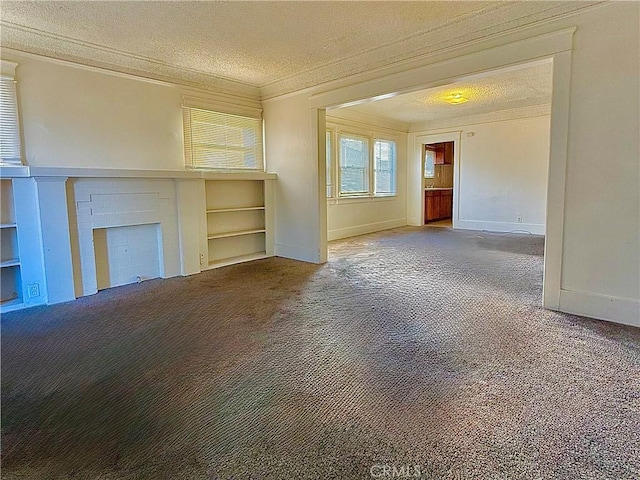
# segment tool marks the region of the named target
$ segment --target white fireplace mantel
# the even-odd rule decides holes
[[[275,179],[277,174],[255,171],[242,171],[226,172],[207,170],[150,170],[95,168],[53,167],[23,166],[0,166],[0,178],[39,177],[95,178],[147,178],[180,179],[235,180],[252,180]]]

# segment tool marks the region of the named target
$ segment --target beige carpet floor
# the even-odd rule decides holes
[[[211,271],[185,278],[157,280],[107,290],[71,303],[10,313],[2,316],[2,478],[147,479],[354,479],[391,478],[393,473],[439,479],[640,479],[640,329],[540,309],[543,241],[540,237],[408,227],[331,243],[329,263],[321,266],[274,258]]]

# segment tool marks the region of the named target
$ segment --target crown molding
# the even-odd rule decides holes
[[[261,96],[259,87],[218,76],[199,70],[172,65],[157,59],[146,57],[75,39],[0,20],[2,47],[51,59],[57,59],[77,64],[131,75],[143,78],[200,89],[213,90],[223,93],[259,100]]]
[[[483,49],[499,45],[507,37],[511,37],[515,40],[522,39],[532,31],[566,17],[571,17],[588,10],[606,5],[607,2],[595,1],[593,2],[565,2],[541,11],[524,2],[504,2],[496,7],[455,23],[451,23],[439,29],[422,33],[401,41],[381,47],[373,52],[378,59],[372,61],[373,53],[369,51],[297,74],[261,87],[263,101],[304,92],[313,93],[355,84],[361,81],[395,73],[445,59],[475,49]],[[516,9],[516,4],[527,7],[529,13],[513,20],[509,13]],[[338,78],[335,75],[336,69],[345,73]],[[465,31],[463,35],[455,36],[456,31]],[[506,18],[505,22],[498,22],[496,18]],[[444,42],[441,37],[450,37]]]
[[[158,59],[143,56],[1,20],[1,46],[19,51],[68,61],[74,63],[189,87],[215,91],[258,100],[266,100],[336,82],[347,83],[365,74],[379,74],[385,71],[410,68],[415,64],[434,58],[445,56],[463,48],[469,48],[528,27],[539,26],[605,3],[598,1],[582,2],[549,2],[548,7],[541,9],[540,2],[499,2],[471,14],[463,15],[444,24],[399,40],[392,41],[385,44],[302,72],[298,72],[264,85],[259,86],[219,76],[205,71],[173,65]]]

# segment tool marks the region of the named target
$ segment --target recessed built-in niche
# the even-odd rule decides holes
[[[97,290],[129,284],[162,276],[163,259],[162,254],[162,236],[160,224],[153,224],[135,225],[93,229],[97,284]]]

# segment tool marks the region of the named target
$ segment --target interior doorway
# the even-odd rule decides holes
[[[547,183],[543,228],[545,233],[544,254],[543,307],[551,309],[559,309],[564,218],[563,208],[555,208],[564,202],[567,157],[566,146],[568,138],[568,107],[571,61],[571,50],[566,47],[572,40],[573,31],[556,31],[546,36],[522,40],[483,51],[482,55],[459,56],[442,71],[436,70],[434,65],[427,65],[385,77],[384,81],[376,79],[317,93],[310,97],[311,112],[319,118],[326,108],[339,108],[380,104],[380,100],[398,97],[401,102],[406,94],[418,91],[420,87],[429,89],[449,85],[463,79],[479,79],[498,71],[507,72],[519,70],[523,66],[534,66],[549,62],[553,65],[550,84],[552,88],[549,100],[545,105],[529,105],[522,108],[546,110],[547,120],[546,131],[551,133],[546,147],[548,167],[543,174]],[[418,137],[443,132],[465,137],[465,141],[474,136],[474,131],[466,131],[457,124],[447,131],[437,120],[421,123],[417,128],[408,130],[407,182],[406,193],[406,221],[408,225],[424,225],[422,166],[422,155],[415,156],[411,151]],[[459,180],[453,191],[453,225],[459,212],[460,180],[466,183],[473,175],[459,176],[460,164],[454,165],[454,173]],[[473,208],[495,208],[491,203],[468,200],[467,205]],[[318,148],[318,168],[325,169],[325,148]],[[486,115],[486,122],[490,123],[502,114],[492,107]],[[326,226],[326,208],[321,204],[321,229]],[[321,241],[320,249],[326,251],[326,236]],[[520,108],[520,104],[515,102],[508,104],[508,108]],[[498,203],[500,207],[512,205],[507,201]],[[319,129],[324,140],[324,124]],[[539,75],[530,75],[529,79],[537,79]],[[507,61],[505,54],[507,50],[511,53]],[[530,114],[519,118],[531,118]],[[423,112],[424,106],[417,105]],[[454,153],[459,156],[460,148]],[[482,182],[482,176],[475,176]],[[494,200],[501,200],[495,195]]]
[[[421,149],[423,158],[422,167],[423,173],[422,177],[424,192],[423,201],[424,225],[452,228],[454,178],[453,171],[454,164],[453,159],[455,147],[455,141],[423,144]]]

